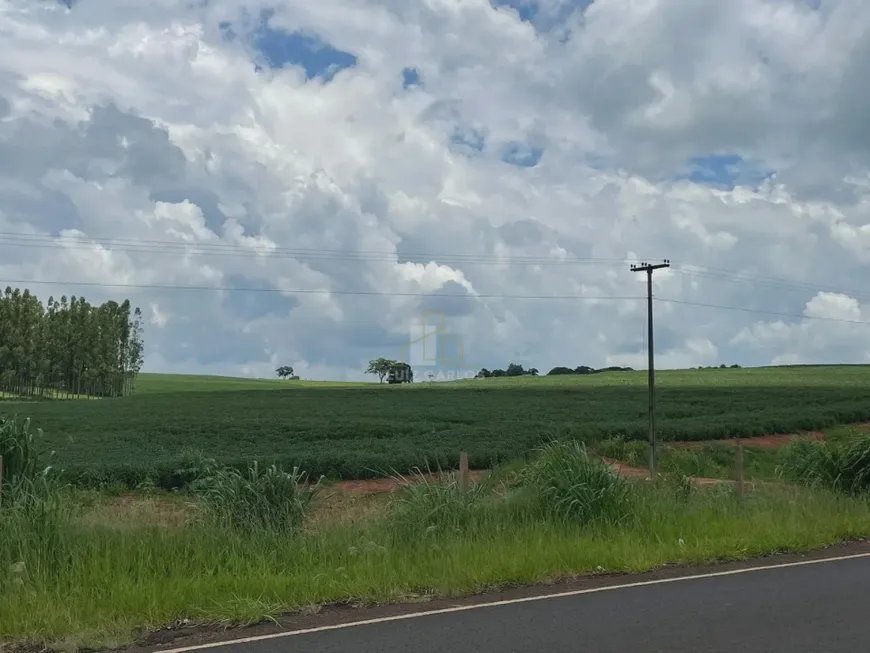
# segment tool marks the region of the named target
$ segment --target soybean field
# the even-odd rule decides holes
[[[616,436],[639,440],[647,437],[647,374],[640,371],[603,373],[585,376],[520,377],[390,386],[373,383],[327,383],[141,374],[133,396],[114,398],[0,402],[0,411],[32,419],[32,428],[43,428],[45,447],[55,452],[51,462],[72,481],[92,485],[119,483],[132,488],[146,482],[169,488],[186,483],[185,461],[198,451],[224,464],[245,465],[254,460],[299,467],[313,475],[349,479],[375,477],[425,466],[455,466],[460,451],[467,451],[471,466],[479,468],[525,456],[549,439],[575,438],[590,442]],[[797,366],[764,368],[663,371],[657,374],[657,406],[659,437],[663,440],[705,440],[819,429],[838,424],[870,420],[870,366]]]

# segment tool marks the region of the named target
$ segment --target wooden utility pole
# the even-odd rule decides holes
[[[467,493],[469,488],[469,466],[468,457],[465,452],[461,452],[460,455],[459,478],[460,490],[462,494]]]
[[[647,272],[648,334],[648,388],[649,402],[649,439],[650,455],[649,466],[651,479],[656,477],[656,443],[655,420],[655,386],[654,353],[653,308],[652,279],[654,270],[670,267],[670,262],[666,259],[663,263],[657,264],[642,263],[639,265],[631,264],[631,270],[637,272]]]
[[[736,455],[736,459],[737,485],[738,493],[741,497],[745,494],[744,475],[743,443],[738,441]]]

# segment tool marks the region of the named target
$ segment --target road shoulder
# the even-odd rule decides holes
[[[125,653],[157,653],[161,651],[212,644],[246,638],[254,638],[292,631],[331,627],[378,619],[389,619],[426,612],[532,598],[607,587],[756,568],[870,553],[870,541],[863,539],[802,553],[780,553],[745,560],[724,562],[708,565],[670,565],[641,573],[611,573],[579,576],[537,585],[506,588],[459,598],[434,598],[430,600],[366,607],[357,607],[347,604],[328,605],[279,617],[272,621],[249,626],[230,628],[180,625],[141,636],[136,644],[116,650]]]

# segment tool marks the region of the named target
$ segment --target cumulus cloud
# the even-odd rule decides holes
[[[370,357],[398,357],[421,310],[442,311],[470,367],[628,364],[645,367],[645,279],[628,268],[637,258],[671,259],[673,267],[655,275],[657,360],[662,367],[827,360],[864,361],[870,348],[866,296],[854,290],[869,255],[870,4],[861,1],[747,0],[688,3],[670,0],[427,1],[368,0],[168,2],[85,0],[71,4],[9,0],[0,7],[0,200],[0,275],[5,283],[30,287],[41,296],[83,294],[94,301],[125,296],[144,309],[147,369],[270,376],[278,364],[292,364],[308,378],[359,378]]]

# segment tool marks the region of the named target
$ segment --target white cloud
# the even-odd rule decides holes
[[[810,317],[829,319],[848,320],[856,321],[861,320],[862,314],[861,307],[856,299],[847,295],[838,293],[820,292],[806,304],[805,314]]]
[[[643,295],[645,278],[627,269],[632,257],[670,258],[675,267],[655,273],[655,294],[691,304],[656,304],[658,365],[671,366],[818,360],[864,360],[870,350],[870,332],[865,325],[806,318],[867,319],[855,282],[870,259],[870,161],[866,118],[870,102],[870,4],[857,0],[824,1],[817,11],[797,0],[688,3],[671,0],[596,0],[584,11],[567,12],[562,0],[541,1],[535,26],[486,1],[407,3],[394,0],[289,0],[274,11],[272,27],[307,30],[359,59],[330,82],[307,81],[300,67],[256,71],[249,36],[265,3],[226,0],[197,3],[89,0],[72,7],[15,0],[0,5],[0,35],[6,47],[0,65],[0,232],[44,234],[29,244],[0,235],[3,280],[215,288],[190,291],[44,284],[30,286],[41,296],[82,293],[96,301],[125,295],[146,310],[146,368],[272,375],[275,364],[292,364],[310,377],[359,378],[366,359],[398,355],[407,327],[424,307],[444,310],[464,341],[467,360],[490,369],[522,356],[535,366],[627,364],[644,367],[644,302],[625,298]],[[680,179],[694,158],[738,154],[746,163],[728,163],[741,186],[731,189]],[[543,150],[537,166],[519,169],[500,157],[514,143],[520,151]],[[482,138],[482,150],[463,153],[449,141],[457,131]],[[785,313],[771,321],[761,315],[696,306],[695,302]],[[416,67],[422,86],[403,91],[404,67]],[[220,21],[230,21],[238,39],[223,38]],[[421,298],[419,293],[466,295],[463,299]],[[576,294],[597,299],[533,299]],[[777,173],[758,182],[757,171]]]
[[[658,347],[655,364],[657,369],[680,369],[698,366],[707,366],[721,363],[718,359],[719,351],[715,344],[705,338],[689,338],[678,347],[663,351]],[[636,369],[646,369],[648,365],[647,353],[642,352],[611,355],[606,357],[606,366],[632,367]]]
[[[781,319],[756,323],[742,328],[731,340],[731,344],[741,346],[771,355],[771,364],[819,363],[823,362],[858,363],[870,360],[870,339],[868,335],[866,320],[862,317],[866,312],[857,299],[841,293],[819,292],[808,301],[803,312],[807,319],[787,322]]]

